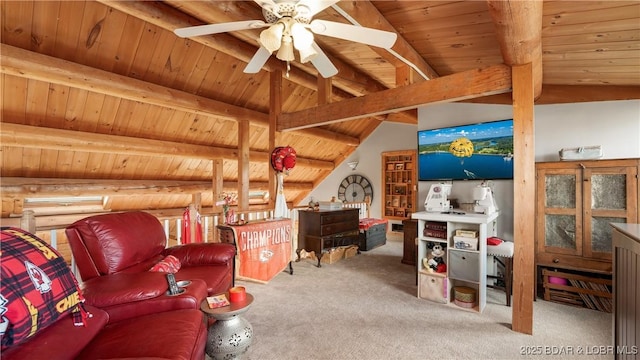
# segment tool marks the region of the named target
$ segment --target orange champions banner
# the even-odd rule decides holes
[[[257,222],[253,222],[243,225],[237,225],[231,226],[235,236],[238,255],[239,278],[265,283],[269,281],[279,273],[283,271],[291,260],[292,254],[292,223],[291,219],[283,219],[279,220],[269,220]]]

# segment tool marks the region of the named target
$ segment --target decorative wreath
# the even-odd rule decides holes
[[[290,145],[285,147],[277,147],[272,151],[271,158],[271,164],[274,170],[280,172],[284,171],[288,171],[294,167],[296,163],[296,152]]]

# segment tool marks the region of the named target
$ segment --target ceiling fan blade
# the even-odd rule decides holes
[[[328,78],[333,76],[337,74],[338,70],[329,59],[319,46],[313,41],[312,46],[317,53],[317,55],[314,59],[310,60],[311,62],[316,68],[323,78]]]
[[[271,53],[265,47],[261,46],[247,65],[244,70],[244,73],[257,73],[260,71],[271,55]]]
[[[297,5],[300,6],[300,5],[305,6],[309,9],[309,16],[312,16],[320,12],[338,2],[340,0],[300,0]]]
[[[310,30],[316,34],[328,36],[356,42],[387,49],[391,48],[397,39],[397,34],[381,30],[359,26],[328,21],[322,20],[313,20],[309,25]]]
[[[261,28],[269,25],[260,20],[249,20],[247,21],[230,22],[224,23],[203,25],[176,29],[173,31],[177,36],[185,38],[226,32],[243,30]]]

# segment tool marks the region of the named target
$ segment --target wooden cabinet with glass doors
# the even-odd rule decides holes
[[[613,230],[609,223],[638,223],[640,219],[638,214],[639,194],[638,172],[640,159],[568,161],[536,163],[536,198],[536,265],[541,266],[586,271],[595,273],[612,274],[612,236]]]
[[[384,152],[381,154],[382,162],[382,174],[383,188],[382,201],[383,217],[392,220],[402,220],[411,217],[412,213],[417,211],[416,153],[415,150]]]

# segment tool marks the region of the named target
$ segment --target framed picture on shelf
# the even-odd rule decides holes
[[[403,163],[399,163],[395,165],[395,169],[398,170],[404,170],[404,165]]]

